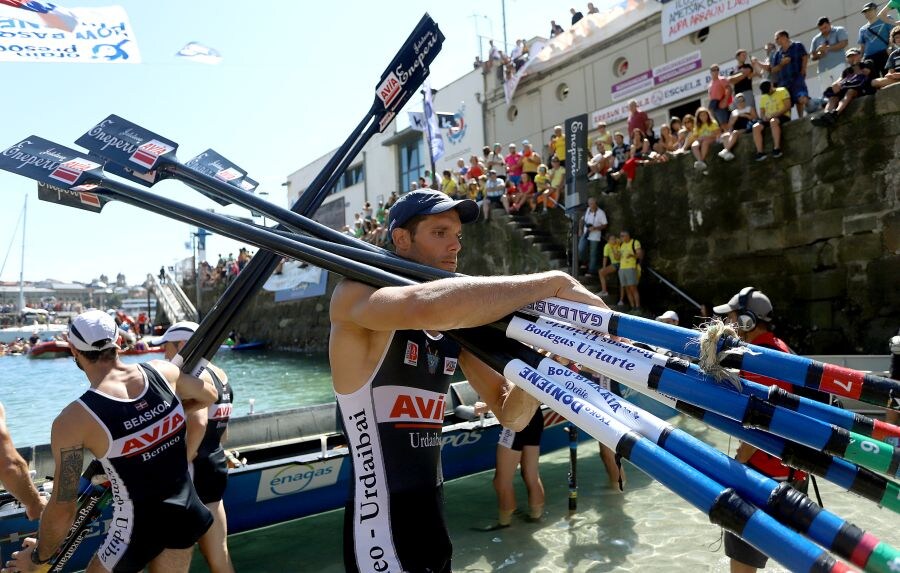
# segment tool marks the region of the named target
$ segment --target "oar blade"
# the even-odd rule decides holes
[[[90,178],[102,178],[102,164],[88,158],[87,154],[55,143],[37,136],[31,136],[0,152],[0,169],[35,180],[42,183],[70,188],[77,186]]]
[[[40,182],[38,184],[38,196],[39,200],[96,213],[100,213],[105,205],[109,202],[109,199],[97,194],[85,191],[80,191],[67,189],[53,185]]]
[[[78,139],[76,143],[98,156],[139,173],[146,173],[156,168],[163,159],[175,160],[178,144],[138,125],[113,114],[107,117]]]
[[[383,133],[396,114],[417,92],[429,73],[429,67],[441,49],[444,37],[435,21],[426,13],[406,40],[401,49],[383,73],[376,88],[376,99],[374,105],[376,118],[380,116],[379,129]]]
[[[185,163],[185,167],[193,169],[203,174],[224,182],[238,189],[245,190],[242,184],[247,175],[245,171],[213,149],[208,149]],[[231,202],[205,189],[201,186],[186,181],[191,187],[222,205],[229,205]]]

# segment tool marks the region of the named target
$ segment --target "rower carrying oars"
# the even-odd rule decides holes
[[[627,343],[559,323],[564,320],[604,332],[667,347],[684,354],[696,353],[698,333],[589,306],[541,296],[526,310],[546,318],[502,317],[495,326],[461,330],[450,325],[444,332],[490,367],[567,418],[703,511],[711,520],[737,534],[794,571],[847,571],[828,551],[868,571],[891,571],[900,568],[900,553],[809,502],[802,494],[747,471],[722,471],[721,453],[686,439],[621,401],[614,407],[606,396],[588,382],[541,367],[539,357],[515,338],[608,373],[612,377],[667,394],[700,413],[715,409],[743,431],[744,424],[763,437],[778,433],[774,447],[797,448],[798,443],[838,457],[844,468],[858,468],[854,461],[893,477],[897,474],[897,451],[873,438],[898,435],[896,426],[847,419],[821,405],[814,407],[798,400],[791,409],[774,405],[786,397],[775,392],[770,403],[757,387],[717,382],[699,368],[638,349]],[[347,237],[335,246],[297,234],[276,232],[231,220],[107,178],[96,158],[32,136],[3,152],[0,167],[58,187],[63,196],[101,206],[105,200],[118,200],[239,239],[285,257],[302,260],[340,274],[373,290],[417,287],[418,282],[408,277],[466,281],[465,277],[446,277],[449,267],[428,277],[428,270]],[[893,410],[900,406],[898,383],[847,369],[829,368],[799,357],[777,354],[726,339],[719,346],[751,351],[726,358],[722,364],[783,379],[840,395],[850,395]],[[238,188],[215,176],[195,176],[186,170],[170,175],[243,205],[247,199]],[[324,236],[316,223],[260,205],[253,207],[290,228]],[[218,316],[232,316],[255,287],[249,277],[239,290],[217,304]],[[897,483],[883,477],[881,504],[896,511]],[[316,198],[306,194],[292,211],[309,214],[315,211]],[[336,160],[331,173],[322,176],[323,183],[337,173],[345,157]],[[260,270],[247,274],[259,280],[268,266],[261,257]],[[372,560],[382,560],[381,545],[370,547]],[[144,158],[143,169],[156,166]],[[206,336],[216,338],[211,325]],[[498,336],[498,329],[504,329],[507,337]],[[636,423],[625,425],[629,417]]]
[[[108,180],[94,169],[84,180],[95,186],[91,190],[104,197],[128,198],[138,204],[156,205],[161,212],[168,212],[184,219],[188,219],[220,232],[241,238],[258,246],[278,249],[283,255],[296,257],[319,264],[337,272],[342,272],[365,280],[374,286],[415,284],[411,280],[334,256],[326,252],[306,246],[302,242],[289,239],[280,234],[268,233],[260,229],[205,212],[198,213],[185,206],[179,206],[177,202],[156,197],[151,194]],[[561,394],[558,404],[544,396],[552,406],[563,415],[572,415],[571,400],[566,404],[565,394]],[[601,322],[605,309],[591,309],[582,316],[595,323]],[[605,442],[612,447],[620,441],[606,435]],[[44,144],[54,147],[56,153],[73,152],[52,144]],[[817,554],[806,551],[792,554],[810,557]],[[711,507],[697,500],[695,504],[708,511]],[[768,549],[777,560],[779,551],[773,547]],[[593,436],[603,435],[599,428],[593,428]],[[669,485],[678,490],[677,482],[665,481]],[[738,533],[750,535],[743,526]],[[804,569],[793,561],[790,567]],[[667,466],[666,473],[677,471]],[[722,387],[727,391],[739,395],[727,387]],[[31,137],[32,143],[41,141]],[[75,151],[71,159],[78,159]],[[30,149],[35,153],[41,153],[36,149]],[[598,348],[594,353],[602,354]],[[789,559],[783,555],[780,559]],[[765,545],[761,540],[756,542]],[[23,149],[23,145],[16,148]]]

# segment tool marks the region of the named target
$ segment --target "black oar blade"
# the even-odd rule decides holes
[[[90,154],[91,157],[98,157],[99,160],[104,163],[104,170],[109,174],[115,175],[129,181],[134,182],[146,187],[150,187],[162,180],[167,178],[165,173],[155,169],[145,173],[141,173],[99,157],[94,154]]]
[[[403,46],[382,75],[376,88],[375,115],[380,116],[379,129],[382,133],[391,122],[397,111],[401,109],[417,91],[428,75],[430,65],[440,51],[445,38],[438,26],[426,12],[406,41]]]
[[[93,177],[102,177],[102,165],[96,161],[88,158],[85,153],[68,148],[37,136],[30,136],[0,153],[0,169],[50,185],[64,186],[70,189]]]
[[[105,205],[109,202],[109,199],[94,193],[83,191],[70,190],[60,187],[39,182],[38,185],[38,196],[39,200],[88,211],[96,213],[100,213]]]
[[[241,189],[249,193],[255,193],[260,183],[247,176],[245,176],[241,181],[239,185]]]
[[[185,167],[193,169],[205,175],[227,183],[237,189],[246,190],[242,184],[247,175],[245,171],[213,149],[208,149],[185,163]],[[227,205],[232,203],[224,198],[208,191],[201,186],[186,182],[193,188],[222,205]]]
[[[146,173],[157,167],[161,159],[166,158],[174,160],[178,144],[114,114],[104,119],[75,142],[91,152],[91,153],[139,173]]]

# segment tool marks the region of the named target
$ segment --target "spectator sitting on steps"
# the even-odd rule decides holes
[[[895,26],[891,31],[891,42],[893,49],[888,57],[885,65],[883,77],[874,79],[872,83],[873,88],[877,89],[881,89],[900,82],[900,26]]]
[[[735,97],[735,108],[731,113],[731,118],[728,124],[724,129],[724,134],[722,137],[724,147],[717,155],[725,161],[731,161],[735,157],[731,150],[735,147],[740,136],[744,133],[752,133],[753,127],[758,120],[757,112],[752,106],[745,102],[745,97],[743,93],[738,93]]]
[[[766,80],[761,82],[759,88],[761,93],[760,102],[760,122],[753,126],[753,136],[757,152],[755,160],[761,161],[767,158],[763,145],[763,131],[767,125],[772,130],[773,147],[772,156],[779,159],[783,154],[780,148],[782,133],[782,126],[790,121],[791,99],[787,89],[782,87],[774,88],[770,81]]]
[[[863,60],[859,49],[851,48],[846,51],[846,56],[848,67],[843,70],[841,79],[836,82],[827,89],[824,94],[828,101],[824,112],[818,116],[811,119],[812,124],[819,126],[830,126],[835,124],[839,114],[843,112],[852,101],[858,97],[875,93],[872,84],[872,79],[877,73],[871,60]]]

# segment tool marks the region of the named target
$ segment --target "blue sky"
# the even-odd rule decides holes
[[[179,143],[179,157],[183,162],[211,146],[240,165],[269,193],[268,199],[283,205],[286,200],[282,184],[290,173],[338,146],[372,103],[377,79],[424,12],[428,11],[447,37],[443,49],[432,67],[431,84],[440,88],[469,70],[482,36],[503,40],[501,0],[438,2],[375,2],[355,0],[334,4],[293,1],[169,0],[105,2],[90,0],[74,0],[65,7],[124,6],[141,49],[141,65],[34,63],[1,63],[6,110],[0,123],[0,148],[6,148],[32,133],[73,148],[75,139],[107,115],[115,113]],[[98,215],[37,201],[34,182],[0,171],[0,255],[5,256],[26,194],[30,194],[26,246],[25,279],[89,280],[104,273],[112,277],[123,271],[131,284],[141,282],[143,275],[187,256],[190,227],[114,202]],[[507,38],[548,35],[550,18],[567,25],[570,5],[537,0],[506,0]],[[190,40],[219,49],[224,62],[214,66],[177,59],[174,54]],[[175,181],[155,185],[153,191],[207,208],[215,205]],[[20,260],[19,232],[0,280],[18,280]],[[235,252],[239,245],[218,236],[208,239],[208,257]],[[586,2],[575,6],[585,11]]]

